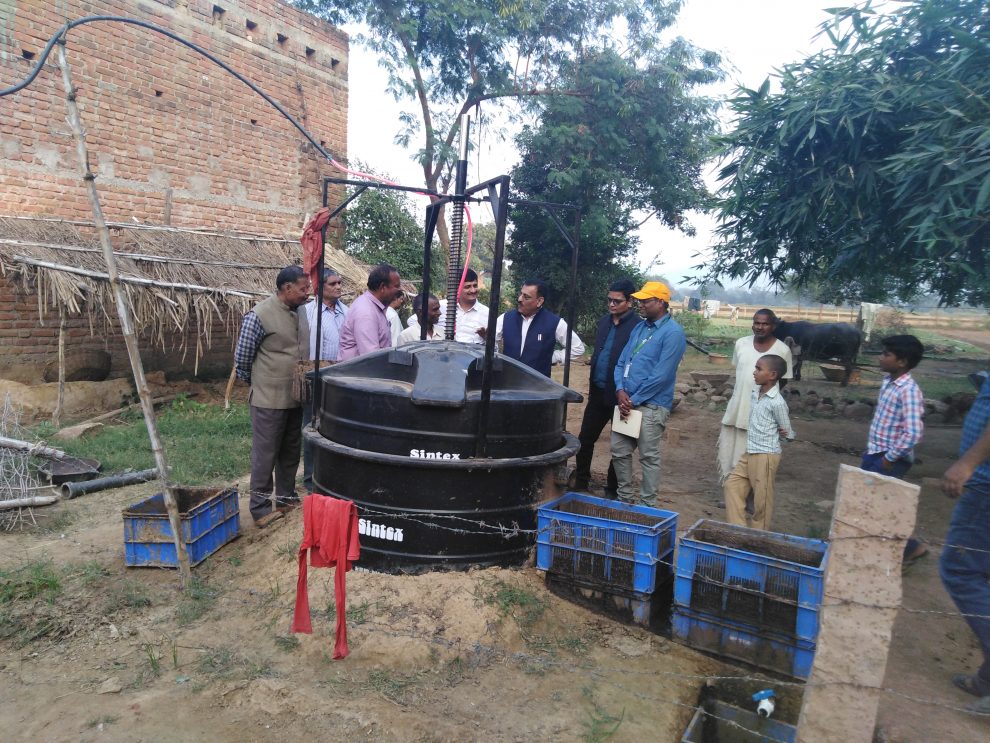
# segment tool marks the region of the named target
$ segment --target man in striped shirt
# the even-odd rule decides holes
[[[779,381],[787,371],[787,362],[780,356],[768,354],[757,359],[753,376],[757,386],[753,391],[747,430],[746,450],[727,477],[723,486],[726,503],[727,519],[729,523],[765,530],[769,529],[773,510],[775,477],[781,458],[780,436],[791,439],[795,436],[789,420],[787,403],[780,394]],[[746,502],[751,488],[754,496],[752,516],[746,511]]]
[[[866,453],[862,456],[861,469],[902,479],[914,463],[914,448],[922,439],[924,403],[923,394],[909,372],[922,361],[924,349],[920,341],[914,335],[895,335],[882,339],[883,350],[878,361],[881,370],[887,373],[882,383],[869,432]],[[905,546],[904,561],[908,563],[926,555],[929,549],[924,542],[910,537]]]

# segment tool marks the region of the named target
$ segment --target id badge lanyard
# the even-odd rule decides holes
[[[631,368],[633,360],[643,347],[649,342],[664,323],[669,320],[671,316],[668,313],[654,328],[650,335],[640,340],[634,348],[630,357],[626,364],[623,375],[624,378],[628,378]]]

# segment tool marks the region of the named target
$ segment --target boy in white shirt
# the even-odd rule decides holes
[[[753,376],[756,385],[753,394],[747,432],[746,451],[726,479],[723,487],[726,503],[726,519],[730,523],[769,531],[774,501],[774,483],[781,456],[780,436],[791,439],[795,436],[789,420],[787,404],[780,392],[778,382],[786,372],[786,362],[781,356],[767,354],[757,360]],[[754,507],[752,515],[746,512],[746,499],[751,488],[754,495]]]

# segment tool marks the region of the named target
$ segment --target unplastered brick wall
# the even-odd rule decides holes
[[[40,307],[30,282],[26,290],[20,279],[0,276],[0,379],[9,379],[27,384],[42,383],[46,367],[56,370],[60,321],[58,311]],[[170,376],[210,378],[220,377],[228,373],[232,366],[232,342],[238,327],[229,327],[223,318],[213,316],[208,319],[209,328],[191,325],[180,332],[167,334],[163,343],[139,332],[138,339],[145,371],[163,371]],[[93,350],[108,351],[111,358],[110,377],[130,376],[131,370],[117,318],[77,314],[67,316],[65,326],[65,346],[67,356]],[[212,340],[208,347],[203,344],[198,362],[196,358],[197,342],[202,342],[208,332]]]
[[[298,235],[305,218],[321,205],[320,178],[333,172],[289,121],[250,89],[203,56],[160,34],[130,24],[98,22],[77,27],[68,33],[67,55],[86,133],[91,166],[107,220],[251,232],[264,235]],[[0,0],[0,88],[23,79],[36,64],[48,39],[67,21],[90,15],[123,15],[160,26],[211,52],[273,97],[339,160],[347,157],[347,34],[278,0],[62,0]],[[65,94],[55,52],[31,87],[0,99],[0,215],[92,220],[72,134],[66,120]],[[18,333],[39,343],[12,345],[11,337],[0,327],[0,347],[5,353],[23,353],[50,358],[55,349],[50,325],[40,326],[34,309],[35,328],[17,327]],[[22,314],[35,302],[4,285],[0,294],[0,316],[17,312],[17,322],[29,322]],[[213,339],[230,356],[230,337],[222,334]],[[112,342],[115,369],[124,347]],[[192,368],[192,352],[185,366]]]

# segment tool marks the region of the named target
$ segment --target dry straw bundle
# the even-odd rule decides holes
[[[167,342],[178,337],[183,354],[187,337],[196,338],[195,359],[211,345],[214,320],[219,318],[232,336],[244,315],[256,302],[274,291],[274,278],[279,268],[302,260],[299,240],[140,224],[110,223],[119,272],[137,331],[164,350]],[[87,316],[92,334],[110,331],[117,314],[93,223],[40,218],[0,217],[0,272],[19,281],[25,292],[36,296],[40,323],[49,313]],[[344,277],[348,297],[357,296],[365,287],[367,267],[328,245],[326,263]]]

